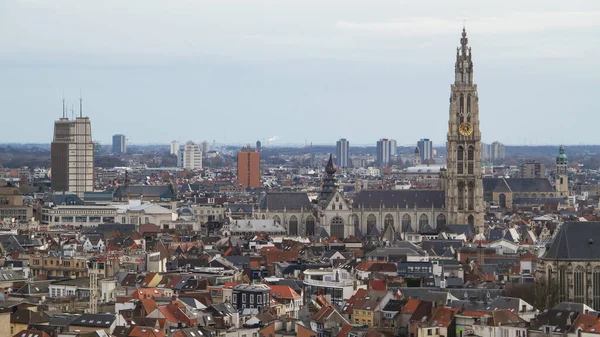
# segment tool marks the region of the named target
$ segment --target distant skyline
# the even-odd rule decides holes
[[[475,79],[479,89],[482,142],[499,141],[508,145],[600,144],[596,129],[600,104],[595,97],[600,84],[600,3],[596,1],[506,1],[490,4],[475,0],[461,1],[259,1],[107,1],[97,2],[28,0],[0,2],[0,104],[3,126],[0,143],[51,143],[54,123],[61,115],[63,93],[78,114],[79,94],[83,93],[83,114],[91,118],[93,139],[109,146],[113,134],[125,134],[132,144],[167,144],[172,140],[214,141],[221,144],[253,144],[277,136],[272,146],[314,144],[334,146],[338,138],[347,138],[352,146],[374,146],[379,138],[397,139],[399,145],[416,144],[420,138],[431,138],[435,147],[445,146],[450,88],[453,81],[455,56],[464,20],[472,49]]]

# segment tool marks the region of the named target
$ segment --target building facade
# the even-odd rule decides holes
[[[94,145],[91,134],[91,123],[89,118],[82,116],[80,106],[80,116],[72,120],[65,117],[65,113],[63,111],[63,117],[56,121],[54,127],[54,137],[51,146],[51,186],[53,191],[70,191],[82,197],[84,192],[94,191]]]
[[[546,174],[544,165],[538,161],[534,160],[528,160],[521,164],[519,170],[519,178],[543,178]]]
[[[394,157],[397,156],[397,141],[393,139],[390,139],[389,142],[389,151],[390,157]]]
[[[179,150],[180,146],[179,147],[179,142],[174,140],[175,141],[171,141],[170,146],[170,154],[173,155],[177,156],[179,154]]]
[[[345,168],[349,167],[348,163],[349,151],[349,142],[347,139],[343,138],[339,140],[338,140],[336,144],[336,162],[337,166],[341,168]]]
[[[247,147],[238,152],[237,159],[237,171],[238,183],[243,186],[247,188],[256,188],[260,187],[260,153],[251,148]]]
[[[125,154],[126,152],[126,139],[125,135],[121,134],[117,134],[112,136],[112,153],[119,154]]]
[[[384,167],[388,167],[390,162],[390,144],[389,139],[384,138],[377,141],[376,146],[376,163],[380,166]]]
[[[467,32],[463,29],[460,48],[457,49],[457,58],[455,66],[455,81],[451,88],[449,127],[447,138],[447,159],[446,170],[442,179],[445,190],[446,206],[448,214],[448,223],[453,224],[467,224],[477,227],[478,231],[482,230],[484,222],[483,185],[481,163],[481,136],[479,122],[479,117],[477,85],[473,82],[473,63],[471,57],[471,49],[468,45]]]
[[[0,179],[0,220],[3,220],[8,223],[11,223],[13,219],[17,222],[25,222],[32,218],[33,214],[33,209],[25,204],[23,196],[20,192],[18,187],[9,185],[4,179]]]
[[[202,169],[202,152],[200,146],[191,141],[187,141],[183,148],[179,150],[178,161],[179,167],[189,170],[197,170]]]
[[[504,144],[497,141],[494,141],[490,146],[490,158],[492,161],[503,160],[505,157],[505,148]]]
[[[420,140],[419,140],[417,144],[417,148],[419,149],[420,158],[421,162],[425,162],[425,161],[433,158],[433,147],[432,142],[430,139],[424,138]]]

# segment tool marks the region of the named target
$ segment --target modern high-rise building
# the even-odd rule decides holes
[[[178,166],[188,170],[197,170],[202,169],[202,152],[200,146],[189,140],[179,151],[178,156]]]
[[[262,144],[260,140],[257,140],[256,143],[256,151],[260,153],[262,149]]]
[[[204,155],[206,155],[211,150],[210,143],[206,140],[201,143],[201,150]]]
[[[433,147],[431,139],[423,138],[418,141],[417,146],[419,150],[421,162],[425,162],[425,161],[433,158]]]
[[[544,164],[536,160],[528,160],[521,164],[520,167],[519,178],[545,178],[545,168]]]
[[[179,142],[174,140],[170,144],[170,154],[173,155],[178,156],[180,147],[179,144]]]
[[[481,143],[481,155],[482,161],[489,161],[490,159],[490,144],[485,143]]]
[[[389,145],[389,151],[390,157],[398,155],[397,154],[397,141],[393,139],[389,139],[388,143]]]
[[[503,160],[505,157],[505,145],[497,141],[494,141],[490,146],[490,159],[493,161],[499,160]]]
[[[336,144],[336,165],[342,168],[346,168],[350,165],[348,165],[349,147],[349,142],[347,139],[343,138],[339,140],[338,140]]]
[[[117,134],[112,136],[112,152],[116,154],[125,154],[126,152],[126,139],[125,135],[119,134]]]
[[[83,198],[84,192],[90,192],[94,190],[94,146],[91,135],[91,123],[89,118],[82,115],[82,101],[80,98],[80,115],[73,120],[66,118],[66,110],[63,99],[63,116],[54,123],[54,136],[51,146],[51,187],[53,191],[70,191]]]
[[[237,161],[237,167],[238,183],[243,186],[247,188],[255,188],[260,187],[260,153],[249,147],[245,147],[238,152]]]
[[[380,166],[384,167],[388,167],[390,162],[390,143],[388,139],[384,138],[377,141],[376,150],[376,163]]]
[[[448,224],[468,224],[476,228],[478,234],[483,232],[485,208],[483,197],[483,174],[481,166],[481,138],[477,86],[474,82],[473,75],[474,75],[471,49],[468,45],[467,31],[463,28],[460,48],[457,50],[455,66],[455,81],[451,86],[449,117],[449,130],[447,136],[447,155],[446,170],[442,172],[442,179],[445,190],[445,204],[448,214]]]

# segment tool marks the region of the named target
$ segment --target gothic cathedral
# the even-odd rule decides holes
[[[471,49],[468,45],[467,33],[463,27],[461,45],[457,50],[455,69],[455,82],[451,86],[451,90],[447,142],[447,158],[446,169],[442,174],[443,187],[445,191],[445,203],[449,224],[468,224],[474,227],[477,232],[483,232],[485,207],[483,201],[483,174],[481,166],[481,135],[480,131],[477,86],[473,81],[473,66]]]

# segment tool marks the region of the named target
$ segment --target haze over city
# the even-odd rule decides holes
[[[399,144],[409,144],[424,136],[441,146],[446,141],[449,87],[452,82],[456,46],[464,21],[473,47],[475,78],[481,100],[480,111],[482,141],[489,142],[496,140],[509,144],[595,144],[598,104],[594,90],[600,85],[600,4],[596,1],[509,1],[483,5],[478,1],[367,1],[288,2],[130,1],[75,2],[77,1],[40,1],[0,2],[0,85],[4,124],[18,126],[3,130],[0,142],[51,142],[53,121],[60,117],[63,92],[69,107],[77,106],[81,90],[84,101],[84,113],[94,121],[93,139],[108,144],[113,133],[126,133],[131,144],[208,139],[223,143],[246,143],[278,136],[274,144],[332,144],[342,136],[354,143],[371,145],[382,136],[397,139]]]

